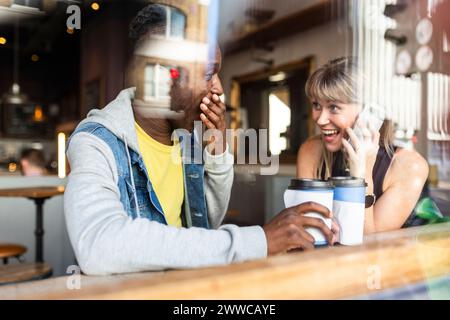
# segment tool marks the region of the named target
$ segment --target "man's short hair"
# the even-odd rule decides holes
[[[37,167],[44,168],[46,164],[44,155],[42,151],[37,149],[29,148],[22,150],[20,160],[26,159],[32,165]]]
[[[131,41],[133,49],[138,45],[140,40],[144,38],[147,34],[153,31],[157,32],[157,31],[165,28],[167,23],[166,10],[160,5],[153,3],[151,3],[138,12],[130,24],[129,31],[129,38]]]

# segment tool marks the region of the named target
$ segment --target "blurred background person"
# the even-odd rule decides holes
[[[46,164],[44,155],[42,151],[37,149],[27,148],[21,152],[20,160],[20,164],[22,175],[27,176],[41,176],[49,174],[46,168]]]

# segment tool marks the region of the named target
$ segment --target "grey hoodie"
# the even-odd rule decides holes
[[[128,216],[121,203],[116,163],[110,147],[101,139],[89,133],[81,132],[71,138],[67,152],[71,170],[64,197],[64,209],[69,236],[79,264],[84,273],[97,275],[177,268],[190,268],[224,264],[267,257],[267,244],[264,232],[260,226],[238,227],[234,225],[220,225],[227,209],[233,178],[233,156],[228,152],[214,157],[205,150],[205,194],[211,227],[219,229],[211,230],[199,228],[176,228],[143,218],[132,219]],[[80,124],[87,122],[95,122],[105,126],[133,150],[140,154],[135,128],[135,122],[131,105],[135,89],[131,88],[122,91],[117,98],[101,110],[92,110]]]

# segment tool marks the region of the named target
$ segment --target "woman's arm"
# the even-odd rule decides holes
[[[428,176],[428,164],[418,153],[412,150],[399,150],[394,156],[388,170],[382,187],[384,191],[382,196],[376,201],[375,205],[365,210],[365,222],[364,233],[368,233],[399,229],[406,220],[416,204],[420,196],[423,187]],[[363,139],[358,139],[351,128],[347,128],[347,132],[352,142],[352,146],[348,141],[343,140],[343,145],[348,155],[351,175],[355,177],[364,177],[367,184],[367,193],[373,193],[374,188],[372,178],[372,172],[379,146],[379,132],[375,131],[369,122],[368,126],[361,125],[361,129],[363,134]]]
[[[378,232],[399,229],[404,223],[414,208],[419,198],[428,175],[428,165],[425,159],[420,156],[416,151],[410,150],[400,150],[394,156],[391,166],[387,172],[384,184],[386,188],[381,197],[376,202],[374,206],[366,210],[365,233]],[[368,192],[371,187],[369,183]]]
[[[307,178],[311,179],[316,178],[316,170],[319,164],[320,157],[322,152],[322,147],[321,143],[320,136],[315,136],[310,138],[303,143],[299,149],[297,156],[297,178]]]

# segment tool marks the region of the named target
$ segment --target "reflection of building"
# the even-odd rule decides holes
[[[80,87],[80,113],[83,118],[92,108],[101,108],[116,97],[119,92],[126,87],[137,86],[137,98],[143,101],[145,93],[145,84],[147,78],[147,98],[153,97],[154,102],[159,101],[160,105],[164,100],[167,106],[167,88],[165,80],[168,76],[166,72],[169,67],[187,65],[181,61],[165,60],[162,56],[170,54],[179,58],[187,56],[185,50],[180,50],[181,45],[194,42],[206,42],[205,20],[208,8],[197,0],[162,0],[157,2],[168,7],[167,13],[171,24],[166,28],[164,33],[151,39],[154,44],[161,44],[172,45],[176,50],[161,46],[152,46],[153,49],[161,48],[160,52],[150,52],[154,56],[141,57],[138,61],[141,72],[133,76],[133,82],[125,79],[127,61],[130,61],[127,52],[130,42],[128,36],[129,24],[137,13],[147,5],[149,1],[136,0],[132,1],[112,1],[104,2],[100,10],[94,12],[88,8],[82,19],[82,27],[80,31],[75,30],[75,35],[80,35],[81,58]]]
[[[160,30],[135,51],[138,74],[132,75],[132,80],[136,85],[136,103],[143,103],[147,106],[158,108],[169,108],[169,94],[171,83],[171,70],[176,69],[182,85],[192,88],[196,82],[204,77],[204,68],[207,61],[208,46],[207,31],[207,7],[194,0],[187,0],[183,1],[162,1],[158,3],[165,8],[167,16],[166,26]]]

